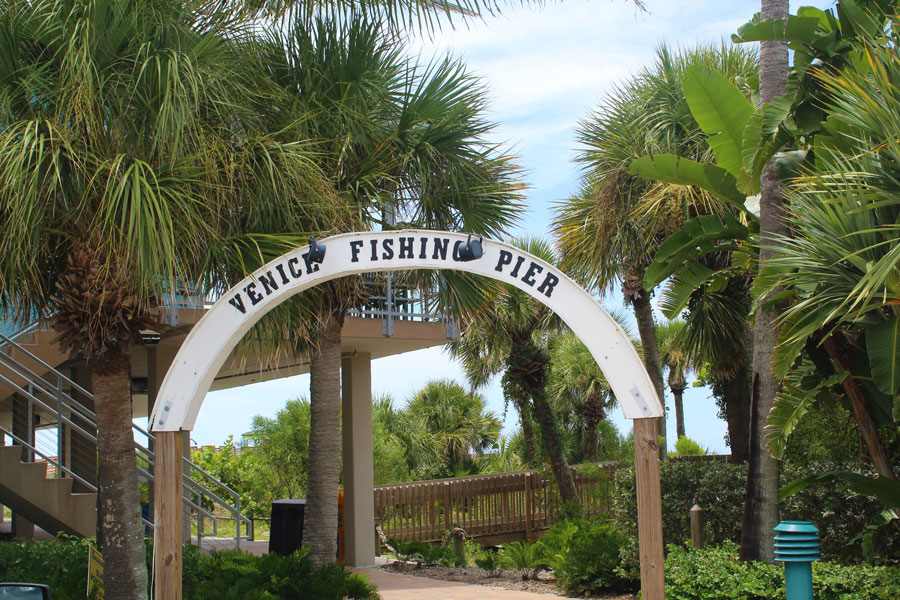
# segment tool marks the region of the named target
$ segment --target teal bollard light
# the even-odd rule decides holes
[[[774,528],[775,534],[775,560],[785,564],[785,574],[786,600],[813,600],[813,592],[811,563],[820,558],[818,529],[811,522],[801,521],[783,521]]]

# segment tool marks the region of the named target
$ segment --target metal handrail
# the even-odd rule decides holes
[[[26,448],[32,452],[42,457],[46,462],[55,466],[59,472],[64,472],[88,487],[91,491],[96,492],[97,488],[96,486],[61,464],[56,460],[46,454],[31,444],[0,425],[0,431],[9,436],[20,445]]]
[[[93,399],[93,393],[89,392],[17,342],[13,339],[37,327],[38,323],[34,323],[10,336],[0,334],[0,347],[7,352],[0,352],[0,380],[32,403],[57,416],[58,444],[62,444],[62,425],[79,432],[90,441],[96,443],[97,439],[95,431],[88,431],[96,428],[96,414],[63,390],[65,384],[89,399]],[[185,457],[185,475],[182,483],[184,504],[196,513],[198,521],[198,539],[211,535],[203,530],[203,518],[210,518],[213,522],[213,535],[217,530],[217,521],[223,518],[236,521],[235,543],[239,549],[241,539],[253,539],[253,525],[251,520],[241,514],[239,494]],[[147,463],[147,468],[136,464],[138,471],[149,483],[155,480],[153,469],[156,454],[151,450],[156,436],[132,422],[133,431],[146,437],[147,446],[135,441],[136,456]],[[58,473],[72,477],[85,485],[92,491],[97,491],[96,486],[33,445],[0,427],[3,432],[33,453],[43,458],[56,467]],[[47,371],[56,382],[39,374],[12,356],[8,350],[15,350]],[[204,499],[226,511],[228,517],[221,517],[203,507]],[[198,472],[203,475],[208,485],[196,481],[192,476]],[[141,521],[152,529],[153,522],[141,516]],[[85,426],[72,420],[69,415],[85,422]],[[241,534],[242,524],[246,524],[247,535]],[[16,380],[28,382],[23,388]],[[219,493],[214,493],[209,486],[213,487]],[[60,447],[57,458],[62,456]],[[230,502],[221,496],[232,498]]]

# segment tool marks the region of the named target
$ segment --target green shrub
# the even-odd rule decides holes
[[[783,569],[781,565],[762,562],[740,562],[737,557],[737,546],[729,541],[717,546],[711,546],[698,551],[671,545],[665,562],[666,578],[666,597],[676,600],[785,600]],[[814,597],[818,600],[885,600],[889,598],[900,598],[900,568],[863,565],[842,566],[826,562],[815,562],[813,566]]]
[[[553,567],[558,586],[565,590],[568,595],[586,596],[605,589],[614,589],[624,587],[628,582],[619,572],[621,550],[628,537],[604,518],[595,517],[560,522],[551,527],[540,543],[544,545],[548,563]]]
[[[200,553],[195,546],[187,546],[183,554],[183,600],[339,600],[343,599],[364,600],[379,598],[375,589],[360,576],[351,573],[336,565],[315,569],[311,566],[306,548],[288,557],[271,554],[259,557],[243,552],[230,551],[207,555]],[[92,541],[72,538],[62,538],[57,540],[34,543],[0,542],[0,576],[4,580],[49,584],[54,600],[84,600],[87,584],[88,546]],[[149,564],[152,556],[152,542],[148,540],[147,556]]]
[[[12,541],[0,543],[0,581],[24,582],[39,583],[49,585],[54,599],[65,600],[84,600],[87,588],[88,548],[91,544],[90,540],[66,537],[57,540],[38,543]]]
[[[707,454],[707,452],[699,443],[684,436],[680,436],[676,442],[674,452],[670,452],[668,456],[703,456]]]
[[[705,525],[704,533],[707,543],[716,544],[727,540],[739,542],[743,515],[747,469],[746,464],[736,465],[709,459],[669,460],[661,464],[661,484],[664,541],[669,544],[680,544],[690,539],[690,508],[696,503],[702,508]],[[811,521],[819,528],[822,544],[822,556],[828,560],[849,559],[848,552],[860,557],[856,540],[869,524],[883,509],[883,505],[869,498],[844,490],[839,483],[811,487],[781,503],[781,518]],[[616,494],[612,495],[615,519],[630,536],[637,537],[637,509],[633,467],[622,467],[615,473]],[[827,463],[816,463],[801,467],[794,465],[783,465],[781,480],[785,482],[810,474],[847,468]],[[884,558],[900,558],[900,536],[882,536],[877,547],[879,555]],[[628,556],[627,566],[634,567],[637,553],[625,551]]]
[[[484,570],[488,577],[498,577],[502,571],[502,560],[499,552],[489,550],[485,550],[478,553],[474,560],[476,566]]]
[[[444,566],[465,566],[465,557],[461,560],[457,557],[451,548],[438,545],[434,545],[420,541],[405,541],[394,538],[389,538],[388,543],[395,551],[398,558],[403,561],[411,561],[420,560],[428,565],[436,564],[440,564]]]
[[[545,558],[544,547],[538,543],[531,543],[513,542],[508,544],[503,548],[502,555],[502,564],[507,567],[519,572],[523,580],[532,579],[537,579],[538,574],[542,571],[547,569],[548,565]]]

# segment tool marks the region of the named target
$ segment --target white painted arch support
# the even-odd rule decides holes
[[[555,267],[507,243],[483,239],[484,256],[467,262],[460,260],[459,251],[467,243],[467,234],[427,230],[400,230],[341,234],[320,241],[327,248],[321,265],[308,261],[309,246],[305,246],[275,259],[243,280],[222,296],[190,332],[163,381],[151,418],[151,425],[154,432],[192,430],[201,405],[215,377],[237,343],[262,316],[290,297],[323,282],[358,273],[430,269],[467,271],[513,285],[545,304],[560,316],[589,349],[606,377],[626,418],[633,419],[663,416],[662,406],[643,364],[624,331],[593,297]]]

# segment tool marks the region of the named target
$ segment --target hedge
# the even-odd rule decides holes
[[[740,542],[747,471],[746,464],[735,465],[718,461],[678,460],[661,463],[661,480],[663,523],[663,537],[667,544],[680,544],[690,539],[690,509],[695,503],[703,509],[706,542],[712,544],[728,541]],[[869,498],[843,489],[840,483],[809,487],[781,504],[781,519],[811,521],[820,531],[823,558],[830,560],[860,558],[858,537],[885,507]],[[614,516],[619,525],[634,538],[637,534],[637,509],[633,467],[623,467],[617,470],[615,477],[616,492],[613,496]],[[836,470],[847,470],[846,466],[818,463],[801,468],[783,464],[781,481],[785,482],[814,473]],[[900,560],[900,536],[881,535],[878,540],[877,555],[882,560]]]
[[[363,578],[336,565],[316,569],[311,566],[306,548],[287,557],[271,554],[258,557],[245,552],[229,551],[208,555],[200,553],[195,546],[186,546],[183,555],[183,596],[184,600],[355,600],[373,600],[378,598],[375,588]],[[0,542],[0,570],[3,580],[49,584],[54,600],[83,600],[86,594],[87,578],[88,540],[72,538],[62,538],[38,543],[20,542]],[[152,541],[147,540],[148,568],[152,550]]]
[[[742,562],[738,560],[738,546],[731,542],[726,542],[718,546],[695,550],[670,545],[665,563],[666,575],[666,598],[670,600],[785,600],[784,570],[782,565],[763,562]],[[815,600],[885,600],[900,597],[900,567],[881,567],[862,564],[845,566],[827,562],[815,562],[812,569]]]

